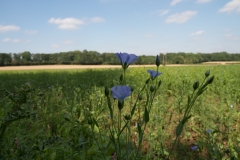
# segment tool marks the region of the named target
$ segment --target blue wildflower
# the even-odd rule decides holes
[[[198,146],[195,145],[195,146],[190,147],[192,151],[194,151],[198,149]]]
[[[111,88],[112,92],[112,97],[119,100],[120,102],[124,101],[125,98],[131,95],[131,88],[127,86],[122,86],[118,85],[120,86],[115,86]]]
[[[162,72],[158,72],[153,70],[147,70],[150,75],[151,78],[154,79],[158,76],[159,76],[163,73]]]
[[[208,129],[205,131],[210,134],[212,132],[210,131],[212,130]]]
[[[134,54],[122,53],[116,53],[117,58],[119,59],[123,68],[123,69],[127,69],[130,64],[136,60],[137,60],[138,57]]]

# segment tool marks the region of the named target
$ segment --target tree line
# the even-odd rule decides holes
[[[116,65],[121,64],[114,53],[100,53],[96,51],[89,51],[85,50],[81,51],[77,50],[75,51],[64,52],[54,53],[31,53],[27,51],[20,53],[0,53],[0,66],[6,66],[29,65],[44,65],[65,64],[69,64],[90,65],[96,65],[107,64]],[[197,54],[191,53],[180,52],[176,53],[172,53],[160,54],[161,64],[195,64],[204,62],[215,61],[240,61],[240,54],[238,53],[230,54],[226,52],[206,53],[195,53]],[[140,65],[145,64],[155,64],[155,60],[156,56],[140,55],[135,63]]]

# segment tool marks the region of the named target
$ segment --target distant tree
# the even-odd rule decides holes
[[[51,54],[48,54],[48,63],[51,64],[60,64],[60,62],[61,62],[59,53],[55,53]]]
[[[120,64],[120,63],[115,54],[116,53],[109,53],[105,52],[100,55],[102,59],[102,63],[105,64]]]
[[[175,63],[178,64],[184,64],[184,57],[182,55],[178,55],[175,59]]]
[[[24,64],[30,64],[31,60],[31,53],[28,51],[24,51],[26,52],[21,53],[21,58],[22,56],[21,63]]]
[[[213,53],[209,56],[211,57],[210,60],[213,61],[226,61],[227,59],[227,52],[215,52],[217,53]]]
[[[37,54],[32,54],[32,58],[33,64],[39,64],[37,65],[42,64],[42,60],[41,55],[40,53],[35,53]]]
[[[11,59],[11,54],[4,53],[0,53],[0,66],[11,65],[12,57]]]
[[[44,64],[87,64],[85,65],[92,64],[120,64],[119,60],[114,53],[109,53],[105,52],[101,54],[96,51],[92,51],[84,50],[82,51],[77,50],[73,51],[56,53],[38,53],[32,54],[28,51],[20,53],[0,53],[0,66],[7,65],[26,65],[33,64],[37,65]],[[180,52],[176,53],[167,53],[164,55],[166,64],[192,64],[205,62],[212,61],[240,61],[240,53],[234,53],[230,54],[226,52],[204,53],[195,53],[197,54],[191,53]],[[134,64],[155,64],[156,56],[139,55]],[[160,54],[161,63],[163,63],[163,54]]]
[[[20,65],[21,61],[20,63],[21,59],[21,54],[14,53],[13,55],[12,64],[13,65]]]
[[[50,61],[49,63],[50,59],[50,54],[45,54],[43,53],[41,54],[42,64],[50,64]]]
[[[74,55],[74,59],[73,63],[76,64],[81,64],[82,60],[82,52],[78,50],[75,50],[74,53],[75,57]]]

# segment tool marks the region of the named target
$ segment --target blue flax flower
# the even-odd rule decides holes
[[[205,131],[209,134],[212,132],[210,131],[212,130],[208,129]]]
[[[198,149],[198,146],[195,145],[195,146],[190,147],[192,151],[194,151]]]
[[[136,60],[137,60],[138,57],[134,54],[122,53],[116,53],[117,58],[119,59],[123,68],[124,69],[128,68],[129,65]]]
[[[131,95],[131,88],[127,86],[122,86],[118,85],[120,86],[115,86],[111,88],[112,92],[112,97],[118,99],[120,102],[124,101],[125,98]]]
[[[154,79],[158,76],[159,76],[163,73],[162,72],[158,72],[153,70],[147,70],[149,73],[151,78]]]

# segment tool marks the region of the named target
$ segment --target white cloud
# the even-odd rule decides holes
[[[79,25],[82,25],[86,23],[82,20],[74,18],[67,18],[63,19],[59,18],[55,19],[56,18],[52,18],[47,22],[58,25],[59,28],[62,29],[77,29]]]
[[[56,48],[61,47],[57,44],[52,44],[51,46],[52,48]]]
[[[74,42],[70,40],[67,40],[61,43],[66,44],[70,44],[74,43]]]
[[[235,36],[231,34],[226,34],[225,37],[226,39],[231,40],[240,40],[240,37]]]
[[[240,0],[231,0],[233,1],[227,3],[227,5],[226,3],[224,7],[218,10],[220,12],[229,12],[235,10],[239,12],[240,12]]]
[[[165,22],[168,23],[184,23],[197,14],[197,11],[184,11],[186,12],[178,13],[174,14],[168,17]]]
[[[172,6],[177,4],[178,3],[182,1],[183,0],[173,0],[170,5],[172,5]]]
[[[17,43],[21,41],[18,39],[13,39],[12,42]]]
[[[7,26],[0,25],[0,32],[5,32],[12,31],[16,31],[20,30],[20,27],[12,25],[5,25]]]
[[[197,36],[200,35],[204,33],[204,31],[200,30],[202,31],[198,31],[189,35],[193,36]]]
[[[6,38],[1,41],[6,42],[8,42],[12,40],[10,38]]]
[[[58,26],[60,27],[58,28],[63,29],[78,29],[77,25],[73,24],[62,24]]]
[[[1,41],[5,42],[18,43],[18,42],[25,43],[29,43],[33,40],[28,39],[30,40],[25,40],[21,39],[23,40],[18,39],[14,39],[6,38]]]
[[[93,17],[92,19],[91,17],[91,22],[105,22],[105,19],[104,19],[100,17]]]
[[[157,11],[159,14],[159,16],[162,16],[168,13],[170,11],[168,10],[161,10]]]
[[[211,1],[212,0],[197,0],[197,3],[207,3]]]
[[[32,35],[37,33],[37,30],[25,30],[25,33],[28,34]]]

